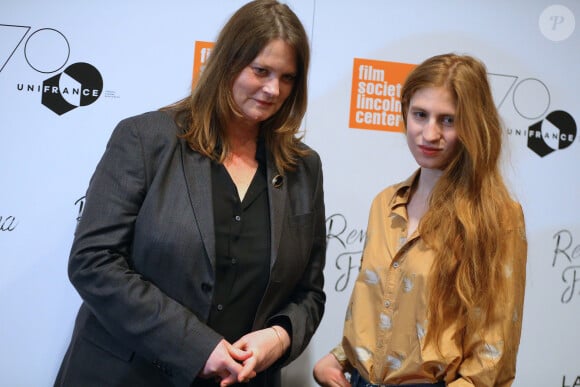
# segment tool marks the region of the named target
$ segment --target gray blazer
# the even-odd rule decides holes
[[[121,121],[115,129],[92,178],[87,192],[84,210],[76,230],[68,267],[70,279],[83,300],[76,321],[72,338],[55,383],[60,386],[189,386],[222,337],[206,325],[214,287],[215,244],[209,159],[190,149],[184,140],[177,137],[178,130],[171,116],[163,112],[151,112]],[[264,328],[281,319],[291,326],[291,347],[286,357],[267,371],[268,387],[280,385],[280,367],[295,359],[306,347],[320,322],[324,308],[323,276],[326,242],[321,162],[316,152],[299,160],[297,171],[286,173],[280,187],[268,184],[271,225],[271,263],[269,283],[256,315],[254,329]],[[267,157],[267,178],[270,183],[278,173],[269,153]]]

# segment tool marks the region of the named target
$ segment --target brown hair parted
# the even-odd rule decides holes
[[[432,57],[423,62],[410,73],[402,89],[402,103],[403,119],[406,125],[410,101],[415,92],[425,87],[444,87],[454,96],[456,109],[454,123],[460,143],[457,152],[434,187],[429,200],[429,209],[421,219],[419,231],[426,244],[435,251],[430,298],[429,328],[427,338],[438,344],[445,328],[453,324],[458,324],[461,331],[477,332],[495,321],[501,311],[505,294],[505,268],[503,262],[506,250],[504,234],[513,222],[515,211],[522,211],[512,199],[501,175],[499,164],[502,142],[502,126],[491,92],[484,64],[471,56],[451,54],[445,54]]]
[[[301,22],[293,11],[286,5],[274,0],[255,0],[246,4],[236,11],[222,29],[212,50],[208,60],[190,96],[165,109],[176,111],[176,121],[184,132],[184,137],[193,150],[222,163],[228,153],[229,147],[224,134],[225,123],[234,116],[240,114],[232,96],[232,84],[241,71],[256,58],[264,47],[274,39],[281,39],[294,48],[296,59],[296,75],[291,93],[278,112],[261,124],[261,131],[272,154],[279,172],[283,173],[294,168],[297,158],[302,156],[307,152],[300,144],[298,133],[307,105],[307,78],[310,56],[308,37]]]

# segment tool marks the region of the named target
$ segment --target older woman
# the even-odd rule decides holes
[[[116,128],[92,178],[72,248],[69,264],[70,279],[83,299],[71,342],[55,384],[61,386],[226,386],[245,381],[251,386],[280,386],[280,369],[302,353],[320,322],[324,310],[323,271],[325,252],[325,221],[321,164],[318,154],[302,143],[297,135],[307,104],[308,39],[301,23],[289,7],[272,0],[257,0],[244,5],[232,16],[219,35],[209,59],[190,97],[166,108],[123,120]]]

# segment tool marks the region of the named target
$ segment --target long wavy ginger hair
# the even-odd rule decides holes
[[[501,175],[499,164],[502,142],[502,127],[490,90],[485,65],[473,57],[445,53],[428,59],[410,73],[402,89],[402,109],[405,126],[410,101],[415,92],[426,87],[444,87],[454,96],[456,108],[455,125],[459,140],[457,153],[446,168],[432,191],[428,210],[420,221],[419,230],[426,244],[435,251],[435,256],[429,302],[429,328],[426,341],[432,340],[438,345],[445,328],[456,323],[460,332],[476,332],[491,324],[498,316],[506,290],[502,261],[506,249],[503,241],[501,225],[508,220],[511,197]]]

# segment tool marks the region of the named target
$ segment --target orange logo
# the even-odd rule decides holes
[[[199,75],[203,69],[206,62],[210,54],[214,44],[213,42],[197,41],[195,42],[194,55],[193,71],[192,80],[192,85],[195,85],[199,77]]]
[[[349,128],[399,132],[403,131],[403,125],[400,100],[402,86],[408,74],[417,65],[411,64],[354,58],[352,81],[350,114],[349,123]]]

